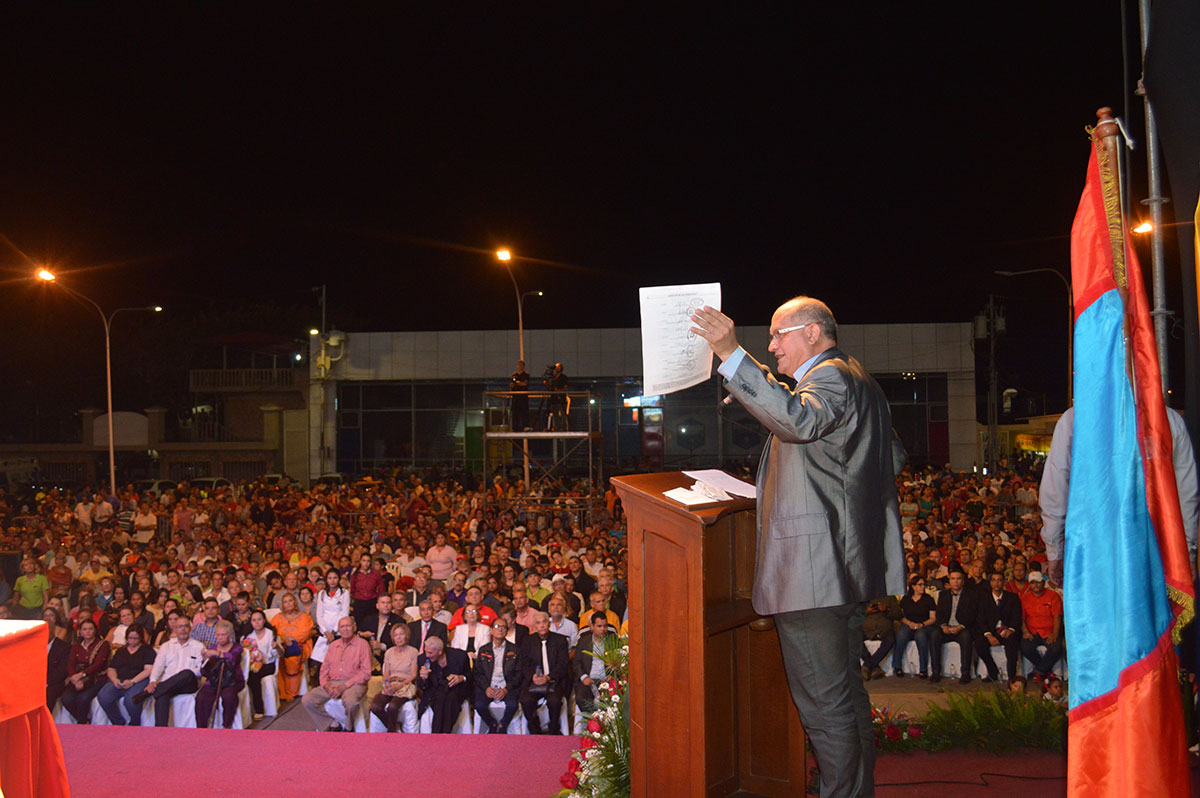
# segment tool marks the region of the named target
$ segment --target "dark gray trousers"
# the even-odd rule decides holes
[[[832,607],[783,613],[774,616],[791,693],[813,747],[821,774],[821,798],[872,798],[874,794],[873,776],[875,757],[870,700],[862,681],[859,656],[861,652],[865,602]]]

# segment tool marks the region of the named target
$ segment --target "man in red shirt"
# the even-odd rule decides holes
[[[1013,563],[1013,579],[1006,583],[1004,589],[1017,595],[1022,598],[1029,591],[1030,583],[1027,578],[1027,566],[1024,561],[1019,560]]]
[[[1045,576],[1039,571],[1030,571],[1028,579],[1029,590],[1021,597],[1024,630],[1020,646],[1022,654],[1034,667],[1034,680],[1040,682],[1050,675],[1055,664],[1063,653],[1062,633],[1063,623],[1063,607],[1062,600],[1058,593],[1046,588]],[[1046,650],[1044,656],[1037,651],[1039,646],[1044,646]]]

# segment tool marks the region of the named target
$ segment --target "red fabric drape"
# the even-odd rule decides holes
[[[60,741],[50,711],[45,705],[45,688],[47,665],[47,628],[43,622],[0,621],[0,712],[0,792],[7,798],[69,798],[69,789]]]

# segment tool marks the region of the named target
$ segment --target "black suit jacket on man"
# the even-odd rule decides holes
[[[474,687],[475,699],[477,703],[486,697],[486,691],[490,686],[495,663],[494,646],[490,641],[479,649],[474,667]],[[506,687],[509,694],[517,695],[523,688],[528,676],[521,667],[519,651],[513,643],[505,643],[502,666]]]
[[[958,624],[969,630],[973,629],[978,609],[978,593],[964,586],[960,594],[956,617]],[[953,592],[947,589],[940,592],[938,598],[936,614],[936,623],[938,628],[949,624],[952,610]]]
[[[445,624],[436,620],[431,620],[429,630],[428,636],[439,637],[445,642],[446,648],[450,648],[448,631]],[[409,644],[420,651],[421,645],[422,621],[419,619],[409,623],[410,635]]]
[[[989,632],[995,634],[998,623],[1006,627],[1012,628],[1019,637],[1022,629],[1022,609],[1019,597],[1014,593],[1007,591],[1002,592],[1000,601],[996,602],[990,590],[986,593],[980,595],[975,628],[977,634],[982,635]]]
[[[565,694],[568,686],[570,653],[568,637],[554,632],[548,632],[546,651],[549,668],[547,675],[553,680],[555,692],[560,696]],[[520,644],[521,667],[523,672],[531,677],[537,668],[542,666],[542,648],[540,636],[531,632]]]
[[[384,651],[393,646],[392,635],[393,628],[397,625],[405,623],[403,616],[393,613],[387,615],[384,627],[381,636],[376,637],[378,632],[380,619],[378,613],[372,613],[364,618],[363,624],[359,627],[359,632],[371,632],[372,639],[382,644]]]
[[[572,681],[577,698],[582,695],[587,700],[591,700],[593,694],[591,688],[580,681],[583,676],[589,676],[592,669],[594,657],[593,647],[594,637],[590,630],[581,634],[575,648],[574,655],[571,661],[571,667]],[[606,636],[613,633],[610,631]]]
[[[435,662],[431,662],[424,653],[419,654],[417,663],[418,669],[418,676],[415,682],[421,693],[418,712],[418,718],[430,704],[435,697],[450,689],[445,678],[452,674],[463,676],[465,680],[461,688],[469,691],[471,682],[470,661],[465,651],[447,647],[443,650],[447,661],[444,667]],[[422,679],[419,675],[421,668],[428,665],[431,670],[428,679]],[[469,698],[469,693],[463,692],[463,700]]]

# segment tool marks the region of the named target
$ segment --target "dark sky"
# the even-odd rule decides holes
[[[743,324],[765,324],[774,305],[798,292],[823,297],[843,323],[969,320],[995,290],[1027,309],[1031,325],[1011,332],[1014,340],[1063,348],[1062,288],[1051,276],[1004,282],[991,275],[996,268],[1067,267],[1069,230],[1088,158],[1083,128],[1102,104],[1122,109],[1121,25],[1118,3],[686,4],[651,13],[641,4],[394,4],[316,11],[303,4],[6,5],[3,11],[0,232],[32,260],[55,263],[74,285],[109,307],[158,301],[195,328],[249,302],[304,308],[317,320],[311,286],[328,283],[331,323],[350,330],[515,327],[512,284],[488,253],[497,245],[558,265],[517,262],[522,290],[544,289],[548,298],[526,302],[528,327],[637,326],[637,286],[715,280],[724,283],[726,311]],[[26,326],[28,314],[73,314],[39,287],[13,282],[29,264],[0,240],[0,315]]]

